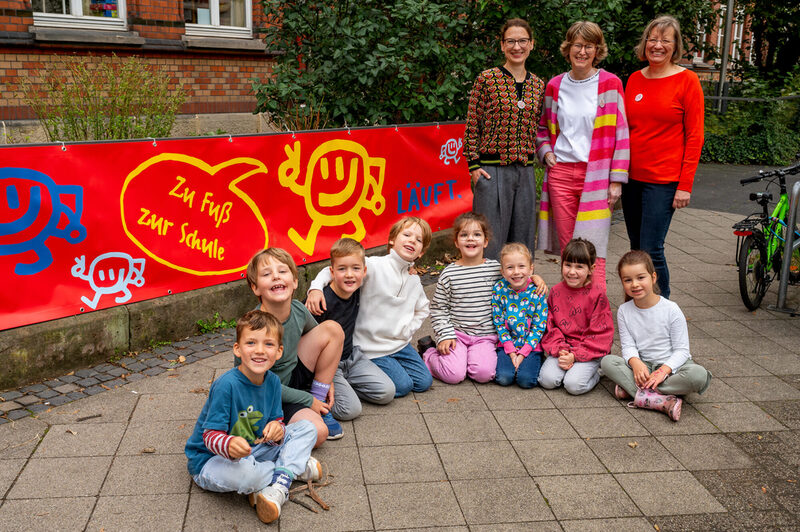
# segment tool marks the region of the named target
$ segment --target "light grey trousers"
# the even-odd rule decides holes
[[[345,421],[355,419],[362,411],[361,399],[377,404],[388,404],[395,397],[395,386],[393,382],[380,368],[364,355],[358,346],[353,346],[352,354],[348,359],[340,361],[338,368],[333,379],[334,387],[334,402],[331,412],[336,419]]]
[[[499,259],[499,251],[506,242],[519,242],[525,244],[533,254],[536,247],[536,230],[537,216],[536,189],[534,167],[517,165],[501,166],[487,165],[482,167],[492,178],[480,177],[473,188],[473,210],[486,216],[492,234],[484,254],[486,258]]]
[[[566,391],[573,395],[578,395],[586,393],[590,391],[595,387],[599,380],[598,368],[600,367],[600,361],[596,359],[584,362],[575,362],[569,370],[563,370],[558,365],[558,357],[552,356],[548,356],[541,368],[539,375],[539,385],[544,388],[549,389],[554,389],[563,384]]]
[[[712,377],[711,373],[702,366],[689,359],[679,368],[662,382],[657,388],[659,393],[670,395],[685,395],[692,392],[703,393],[708,387]],[[603,358],[601,366],[606,376],[626,391],[631,397],[635,396],[637,389],[632,370],[621,356],[608,355]],[[653,364],[646,361],[642,361],[651,373],[661,364]]]

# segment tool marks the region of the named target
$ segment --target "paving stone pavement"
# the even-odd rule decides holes
[[[613,397],[608,379],[586,396],[573,397],[562,391],[524,390],[467,382],[452,387],[436,382],[430,391],[409,396],[382,407],[365,405],[362,417],[344,424],[345,437],[314,452],[335,474],[335,484],[320,490],[332,510],[316,514],[288,502],[278,524],[262,525],[242,495],[206,493],[191,483],[182,449],[213,381],[231,366],[231,330],[208,334],[0,395],[0,530],[372,530],[400,529],[577,531],[598,530],[800,530],[800,319],[766,310],[777,298],[773,287],[759,311],[747,312],[739,299],[731,224],[741,216],[688,208],[677,213],[667,243],[673,294],[688,318],[693,356],[715,374],[707,394],[688,396],[678,424],[655,412],[629,409]],[[609,270],[627,246],[623,223],[611,227]],[[536,259],[537,272],[551,285],[558,281],[557,263],[541,254]],[[623,298],[618,280],[609,274],[609,298],[615,310]],[[797,287],[789,287],[789,305],[800,304]],[[417,337],[431,331],[427,322]]]

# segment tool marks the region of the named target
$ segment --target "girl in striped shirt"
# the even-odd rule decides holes
[[[459,259],[445,268],[439,278],[431,304],[431,319],[437,344],[423,353],[423,359],[434,377],[446,383],[456,384],[468,377],[477,382],[488,382],[494,378],[497,361],[496,346],[498,339],[492,319],[491,297],[493,285],[501,278],[500,265],[496,260],[484,258],[484,251],[490,239],[487,217],[474,212],[466,212],[455,219],[453,230],[454,242],[461,255]],[[547,288],[542,279],[534,275],[534,282],[542,294]]]

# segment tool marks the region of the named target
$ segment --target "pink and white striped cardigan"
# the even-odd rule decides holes
[[[608,188],[610,182],[627,183],[630,154],[629,133],[624,108],[623,84],[617,76],[600,68],[598,86],[598,103],[585,179],[578,209],[573,237],[581,237],[589,240],[595,245],[598,257],[606,258],[611,216],[611,212],[608,208]],[[559,87],[565,74],[561,74],[550,80],[546,87],[544,107],[536,139],[537,155],[542,162],[546,154],[551,152],[559,132],[557,115]],[[555,227],[551,222],[552,214],[550,207],[546,171],[540,205],[537,248],[553,254],[559,254],[559,245]]]

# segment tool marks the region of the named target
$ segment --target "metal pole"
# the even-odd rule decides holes
[[[723,103],[722,97],[724,84],[727,76],[727,68],[732,36],[732,25],[734,5],[734,0],[728,0],[724,22],[724,27],[725,35],[723,43],[723,50],[721,59],[720,78],[718,89],[718,95],[720,98],[718,102],[717,109],[718,114],[722,113]]]
[[[800,197],[800,181],[794,183],[790,198],[790,208],[787,223],[782,267],[781,268],[781,275],[778,292],[778,301],[775,307],[770,306],[769,309],[786,313],[795,314],[798,310],[795,308],[791,309],[785,308],[787,287],[789,279],[792,254],[795,247],[794,237],[797,220],[798,200]]]

